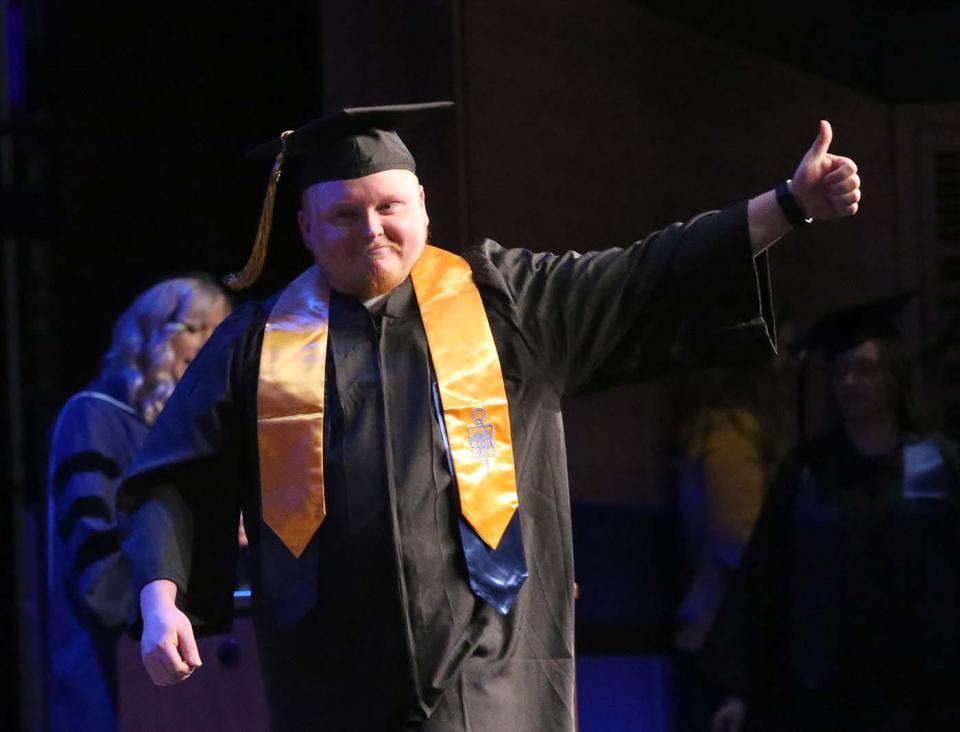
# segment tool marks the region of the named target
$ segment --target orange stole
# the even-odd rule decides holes
[[[463,515],[487,545],[496,548],[518,505],[508,407],[496,346],[468,263],[459,256],[427,245],[411,274],[437,379]],[[325,516],[322,454],[325,368],[330,290],[320,269],[312,266],[283,291],[268,319],[261,353],[257,406],[262,508],[264,520],[296,557],[301,555]]]
[[[508,406],[498,355],[488,321],[468,263],[463,258],[436,247],[427,246],[410,274],[418,302],[437,379],[463,515],[488,546],[495,549],[518,506],[514,460]]]
[[[305,271],[284,290],[271,312],[266,325],[260,359],[257,405],[257,430],[263,519],[296,557],[300,556],[324,518],[326,513],[323,485],[323,426],[325,369],[328,328],[330,289],[323,272],[316,265]]]

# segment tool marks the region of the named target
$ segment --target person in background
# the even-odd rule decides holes
[[[66,401],[54,424],[49,463],[49,633],[47,729],[51,732],[107,732],[117,729],[116,688],[117,642],[129,618],[132,597],[129,568],[121,553],[115,518],[115,498],[118,486],[148,432],[191,361],[231,308],[224,291],[213,279],[195,276],[164,280],[139,295],[117,321],[97,379]]]
[[[769,492],[736,579],[706,645],[707,667],[731,695],[713,717],[712,732],[736,732],[747,729],[781,732],[937,732],[960,729],[960,454],[957,445],[923,427],[913,367],[896,329],[895,316],[908,298],[899,296],[828,315],[804,339],[805,348],[824,351],[839,425],[832,433],[801,445],[786,461]]]
[[[797,379],[794,324],[787,310],[782,309],[777,318],[778,352],[763,362],[697,372],[676,383],[680,459],[676,471],[677,505],[683,533],[688,569],[677,612],[673,642],[676,673],[676,723],[678,732],[701,732],[709,727],[709,718],[723,699],[723,690],[710,683],[698,669],[699,653],[758,516],[768,482],[797,438],[795,410]]]

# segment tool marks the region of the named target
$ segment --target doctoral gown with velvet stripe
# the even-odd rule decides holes
[[[54,425],[50,455],[50,537],[47,652],[47,732],[110,732],[117,729],[117,649],[129,612],[131,598],[129,569],[121,550],[114,503],[123,474],[129,469],[150,428],[137,412],[125,403],[124,384],[102,378],[66,401]]]
[[[231,621],[237,521],[242,508],[256,561],[253,582],[258,632],[276,729],[543,731],[574,729],[573,565],[568,484],[560,405],[566,395],[649,378],[670,369],[770,351],[769,294],[764,260],[754,261],[749,243],[745,203],[662,230],[624,249],[559,255],[504,248],[487,239],[466,252],[496,342],[509,403],[528,579],[509,614],[502,616],[474,596],[469,588],[457,524],[459,510],[432,396],[434,377],[423,327],[409,278],[372,314],[350,298],[333,294],[328,348],[324,452],[328,516],[302,556],[296,560],[260,520],[255,408],[258,366],[264,325],[273,301],[245,305],[224,322],[195,360],[168,403],[121,492],[120,506],[128,516],[125,543],[137,587],[157,578],[172,579],[180,589],[178,601],[201,633],[222,632]]]

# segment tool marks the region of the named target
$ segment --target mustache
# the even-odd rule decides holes
[[[365,251],[370,252],[378,248],[387,247],[397,252],[399,252],[401,248],[399,244],[388,239],[383,238],[379,238],[367,246]]]

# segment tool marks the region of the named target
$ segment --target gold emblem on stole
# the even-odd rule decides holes
[[[496,458],[496,448],[494,434],[494,425],[486,423],[486,411],[482,408],[476,408],[470,413],[475,425],[468,427],[468,440],[471,451],[475,459],[483,461],[488,471],[490,467],[490,460]]]

